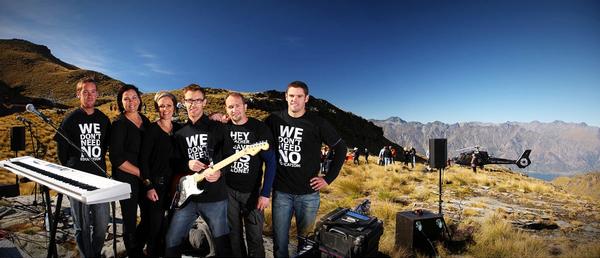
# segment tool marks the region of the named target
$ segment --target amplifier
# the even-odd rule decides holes
[[[338,208],[326,215],[318,222],[316,230],[316,237],[322,256],[345,257],[370,257],[377,256],[380,237],[383,233],[383,222],[375,217],[373,217],[345,208]]]
[[[419,251],[431,255],[435,255],[436,251],[433,242],[442,239],[445,226],[443,215],[424,210],[417,211],[408,211],[398,212],[396,218],[396,230],[395,247],[398,248],[400,247],[406,250]]]

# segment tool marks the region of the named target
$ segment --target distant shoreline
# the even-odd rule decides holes
[[[556,178],[562,176],[566,176],[563,174],[553,173],[535,172],[526,172],[524,173],[530,177],[531,177],[539,179],[550,182],[551,181]]]

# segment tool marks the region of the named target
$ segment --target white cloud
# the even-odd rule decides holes
[[[174,72],[164,68],[158,62],[158,55],[154,54],[149,51],[140,48],[136,48],[134,51],[138,54],[138,56],[145,60],[144,64],[143,65],[148,68],[153,72],[156,73],[167,75],[172,75],[176,74]]]
[[[148,67],[152,72],[168,75],[174,75],[174,72],[171,71],[163,68],[158,64],[156,63],[145,63],[144,66]]]
[[[145,50],[137,48],[135,51],[140,57],[147,59],[155,59],[157,57],[156,55],[149,52]]]

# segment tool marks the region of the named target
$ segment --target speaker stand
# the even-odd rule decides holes
[[[443,215],[442,212],[442,202],[443,204],[442,195],[442,180],[443,168],[440,168],[438,169],[439,173],[439,209],[438,213],[441,215]]]

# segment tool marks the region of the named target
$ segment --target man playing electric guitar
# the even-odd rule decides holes
[[[177,257],[181,255],[180,245],[187,235],[194,222],[200,215],[208,225],[214,238],[216,256],[230,256],[229,229],[227,222],[227,197],[226,185],[219,169],[206,174],[204,179],[197,184],[203,190],[202,194],[191,196],[187,202],[175,210],[166,238],[166,244],[165,257]],[[203,114],[204,108],[207,103],[206,96],[203,89],[199,85],[191,84],[183,89],[185,107],[188,114],[188,121],[182,128],[175,133],[175,142],[181,158],[181,170],[189,173],[200,172],[209,167],[211,161],[217,163],[221,158],[221,150],[224,138],[222,124],[211,120]]]

